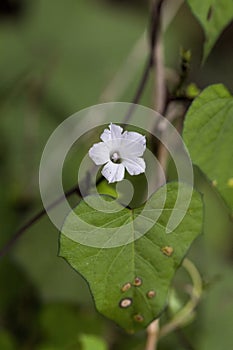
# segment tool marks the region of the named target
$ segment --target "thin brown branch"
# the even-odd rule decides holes
[[[75,185],[68,190],[63,195],[58,198],[48,206],[40,211],[36,214],[18,230],[15,233],[6,244],[0,251],[0,258],[1,258],[7,254],[9,250],[13,247],[20,237],[32,226],[39,221],[42,217],[46,215],[48,211],[50,211],[65,200],[66,199],[70,197],[74,194],[79,195],[77,196],[82,197],[82,192],[81,194],[80,188],[78,184]],[[103,180],[102,176],[97,180],[96,185],[98,185]],[[87,175],[87,179],[89,177],[88,173]]]
[[[151,54],[150,52],[151,67],[155,66],[156,70],[155,89],[155,108],[159,113],[163,113],[166,105],[166,92],[165,75],[165,71],[163,57],[162,35],[161,22],[161,15],[162,5],[163,1],[155,2],[154,9],[152,13],[152,20],[151,43]],[[156,350],[158,341],[159,329],[159,319],[155,319],[147,328],[147,341],[145,350]]]
[[[54,208],[62,202],[65,200],[63,199],[70,197],[71,195],[76,193],[77,195],[81,196],[80,190],[78,186],[76,185],[64,193],[64,195],[58,198],[45,209],[46,208],[43,209],[34,216],[24,225],[17,231],[15,233],[10,239],[7,243],[0,251],[0,258],[1,258],[7,254],[9,250],[13,247],[18,240],[24,233],[26,231],[33,225],[41,219],[46,213]]]
[[[140,81],[137,89],[136,90],[134,97],[132,99],[132,103],[126,116],[125,115],[124,123],[127,123],[132,115],[134,111],[136,106],[139,102],[145,89],[146,84],[149,78],[150,73],[151,69],[154,65],[154,55],[155,47],[157,42],[158,34],[160,26],[160,19],[161,11],[163,0],[158,0],[160,1],[155,1],[153,6],[152,9],[151,15],[150,32],[149,30],[150,36],[150,52]]]
[[[166,86],[165,75],[164,58],[163,47],[162,36],[162,32],[163,31],[159,30],[158,39],[155,47],[155,51],[154,55],[155,59],[155,97],[154,108],[158,113],[163,114],[166,107]]]
[[[167,96],[166,86],[165,73],[164,59],[163,48],[163,40],[162,23],[162,19],[161,6],[160,8],[160,16],[157,20],[157,28],[156,41],[154,42],[154,46],[153,57],[155,69],[154,78],[155,82],[154,105],[154,109],[159,113],[163,115],[166,110],[168,105]],[[158,148],[157,157],[160,164],[165,171],[163,159],[165,159],[164,154],[159,152],[163,144],[159,143]],[[158,177],[157,179],[158,183],[162,183],[163,179],[163,173],[158,171]],[[156,123],[155,128],[158,129],[158,123]]]

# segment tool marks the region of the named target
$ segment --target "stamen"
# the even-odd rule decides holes
[[[111,160],[115,163],[119,163],[121,158],[120,157],[119,153],[115,152],[111,155]]]

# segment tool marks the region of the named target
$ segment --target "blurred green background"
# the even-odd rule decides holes
[[[63,120],[80,109],[105,101],[130,101],[138,84],[148,51],[143,34],[148,25],[149,3],[141,0],[58,0],[0,0],[0,160],[1,182],[0,191],[1,225],[0,243],[2,247],[20,226],[42,207],[39,194],[38,173],[40,158],[48,137]],[[45,216],[41,221],[28,230],[11,251],[0,262],[0,349],[6,350],[17,349],[24,350],[89,349],[144,349],[146,334],[127,335],[114,324],[97,314],[86,282],[61,259],[57,257],[59,233]],[[225,205],[201,173],[195,169],[196,187],[203,193],[206,206],[205,213],[204,234],[193,245],[189,255],[200,269],[206,288],[202,301],[197,310],[195,320],[183,329],[162,339],[158,349],[180,349],[216,350],[233,348],[232,326],[233,320],[232,225]],[[233,24],[226,28],[205,64],[201,68],[201,56],[204,37],[201,28],[190,12],[188,6],[184,3],[164,34],[165,58],[168,74],[174,77],[179,69],[179,53],[181,47],[192,50],[191,72],[187,81],[194,82],[201,88],[220,81],[233,91],[232,67],[233,57]],[[153,106],[153,73],[140,103]],[[187,282],[182,269],[178,273],[176,282],[181,290]],[[64,182],[67,188],[73,185],[74,175],[66,172]],[[79,159],[85,154],[80,150]],[[168,317],[165,312],[162,322]]]

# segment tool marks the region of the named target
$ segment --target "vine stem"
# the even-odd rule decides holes
[[[151,50],[151,60],[155,66],[155,96],[154,107],[157,112],[163,114],[166,104],[166,93],[165,72],[163,56],[162,30],[161,27],[161,15],[162,5],[163,1],[160,1],[157,5],[157,11],[154,11],[154,22],[156,19],[156,32],[152,33],[151,43],[152,41]],[[156,350],[159,338],[159,319],[155,319],[147,328],[147,338],[145,350]],[[157,159],[160,161],[162,159]]]
[[[157,112],[161,114],[163,114],[166,107],[166,89],[165,72],[164,61],[163,42],[162,31],[160,27],[159,30],[157,41],[155,48],[155,54],[154,52],[155,58],[155,100],[154,107]]]
[[[162,30],[161,27],[161,23],[158,29],[157,41],[155,47],[154,53],[155,67],[155,89],[154,108],[157,112],[163,115],[165,112],[168,106],[167,96],[166,89],[165,70],[164,63],[163,40]],[[164,150],[166,150],[162,143],[160,141],[158,148],[158,152],[157,157],[160,164],[166,174],[166,168],[167,158]],[[158,183],[163,183],[163,173],[159,171],[158,174]]]
[[[154,105],[154,109],[159,113],[163,115],[167,114],[169,107],[170,101],[168,97],[167,92],[165,72],[164,58],[163,45],[163,34],[161,22],[162,22],[161,13],[162,5],[162,1],[158,3],[159,9],[156,18],[157,22],[156,29],[156,33],[154,33],[154,42],[152,38],[153,45],[151,45],[153,51],[151,51],[151,56],[153,64],[155,67],[155,86]],[[146,346],[145,350],[156,350],[159,339],[163,336],[167,334],[171,331],[177,328],[177,325],[181,325],[184,320],[186,320],[186,311],[190,312],[194,306],[193,303],[193,299],[186,306],[182,312],[175,318],[170,323],[166,325],[160,330],[159,323],[159,319],[154,320],[147,328],[147,339]],[[167,161],[168,156],[166,148],[160,142],[157,152],[157,157],[159,162],[166,173]],[[194,272],[194,268],[191,263],[184,259],[184,267],[192,272],[192,277]],[[171,119],[175,118],[175,115],[171,115]],[[159,125],[155,125],[156,128]],[[162,174],[157,174],[160,176]]]
[[[158,341],[159,329],[159,319],[155,319],[147,328],[147,341],[145,350],[156,350],[157,348]]]
[[[189,301],[185,305],[173,318],[170,322],[164,325],[161,329],[159,333],[159,339],[162,338],[171,332],[184,325],[188,322],[193,315],[194,311],[200,300],[203,290],[202,279],[198,270],[196,267],[189,259],[185,258],[182,265],[188,273],[192,281],[192,286],[191,297]]]
[[[191,295],[190,299],[179,312],[177,312],[171,320],[166,324],[163,327],[159,328],[159,319],[154,320],[147,328],[147,341],[146,345],[145,350],[156,350],[157,348],[158,341],[170,333],[178,329],[188,323],[188,322],[193,316],[196,308],[200,300],[201,296],[203,292],[203,286],[202,279],[198,270],[194,264],[187,258],[185,258],[182,265],[190,276],[192,283],[192,289],[190,295]]]

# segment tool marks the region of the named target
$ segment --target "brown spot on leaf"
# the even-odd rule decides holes
[[[124,284],[121,289],[122,292],[125,292],[131,288],[131,284],[132,283],[128,282]]]
[[[132,303],[132,299],[130,298],[124,298],[126,299],[122,299],[119,304],[120,307],[123,308],[128,308]]]
[[[173,248],[169,246],[166,246],[161,249],[161,250],[163,253],[164,254],[167,256],[169,256],[169,257],[173,254],[174,250]]]
[[[143,322],[144,321],[144,317],[141,315],[140,314],[136,314],[135,316],[134,314],[134,320],[137,322]]]
[[[133,284],[134,284],[134,286],[138,287],[142,285],[142,279],[138,277],[136,277]]]
[[[147,292],[147,297],[150,299],[154,298],[156,294],[157,293],[153,290],[151,290]]]

